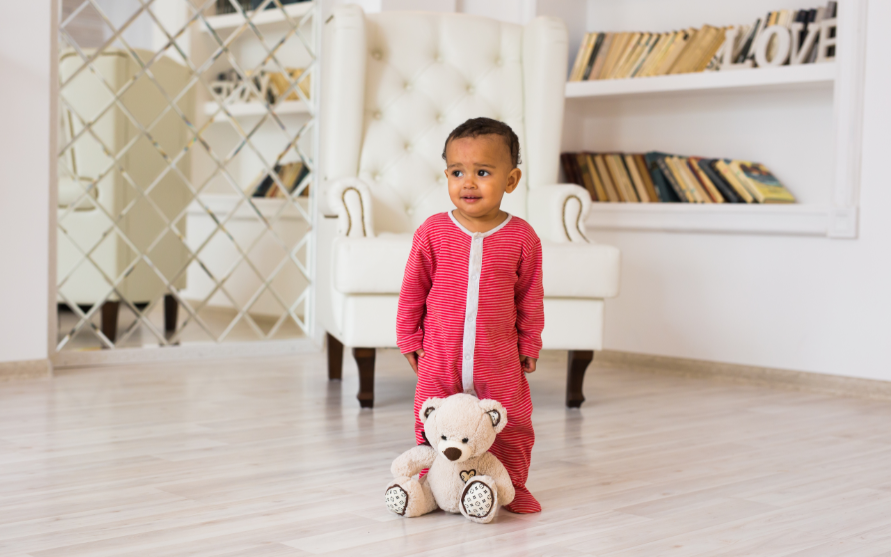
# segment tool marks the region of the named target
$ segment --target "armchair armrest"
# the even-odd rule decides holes
[[[366,182],[358,178],[345,178],[330,184],[327,189],[326,198],[328,205],[336,214],[338,218],[338,231],[341,236],[352,237],[374,237],[372,213],[372,198],[370,189]]]
[[[584,221],[591,207],[591,199],[589,193],[583,187],[573,184],[556,184],[536,187],[530,190],[528,197],[528,212],[530,223],[541,236],[555,243],[578,242],[589,242],[584,233]]]

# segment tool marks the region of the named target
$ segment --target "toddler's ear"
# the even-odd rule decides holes
[[[422,406],[419,412],[419,417],[422,423],[426,423],[428,417],[437,409],[441,406],[444,400],[443,398],[430,398],[425,401]]]
[[[490,418],[496,434],[501,432],[507,426],[507,418],[506,411],[500,403],[491,399],[484,399],[479,401],[479,404],[482,409],[488,416]]]

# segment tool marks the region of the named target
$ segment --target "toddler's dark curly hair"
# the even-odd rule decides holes
[[[473,138],[485,135],[496,135],[502,137],[510,152],[510,156],[512,164],[512,168],[517,168],[521,162],[520,157],[520,146],[518,137],[512,129],[508,125],[503,122],[489,118],[483,117],[469,119],[454,129],[449,135],[445,143],[442,155],[443,160],[446,160],[446,149],[449,143],[454,140],[469,137]]]

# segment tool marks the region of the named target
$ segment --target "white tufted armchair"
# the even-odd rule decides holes
[[[566,405],[577,408],[583,402],[582,385],[585,370],[602,343],[603,299],[618,295],[619,251],[613,247],[594,244],[585,237],[583,224],[591,199],[581,186],[557,183],[567,61],[567,31],[560,19],[540,17],[524,27],[479,17],[456,14],[394,12],[366,15],[355,4],[336,7],[325,28],[322,151],[322,173],[329,210],[337,214],[337,231],[329,246],[322,235],[321,252],[331,256],[330,262],[320,261],[320,291],[330,285],[330,292],[320,296],[320,317],[328,335],[329,379],[341,379],[343,345],[351,346],[360,371],[359,403],[372,408],[375,348],[396,347],[396,316],[398,296],[414,230],[428,217],[454,208],[449,200],[441,155],[445,138],[452,129],[469,118],[483,116],[505,121],[520,136],[523,178],[518,188],[506,197],[501,208],[530,222],[542,239],[546,326],[542,335],[544,348],[570,350]]]

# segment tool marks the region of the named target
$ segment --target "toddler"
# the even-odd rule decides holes
[[[521,177],[518,136],[504,123],[486,118],[474,118],[458,126],[447,138],[443,153],[446,164],[449,195],[456,210],[430,217],[416,230],[399,298],[397,321],[397,343],[418,377],[414,406],[416,439],[419,444],[426,442],[418,413],[425,399],[464,392],[499,401],[507,411],[508,425],[497,437],[490,451],[506,466],[516,491],[515,500],[505,509],[518,513],[540,512],[540,504],[525,487],[534,439],[530,393],[524,373],[535,371],[544,323],[541,244],[530,224],[501,210],[502,197],[516,189]]]

